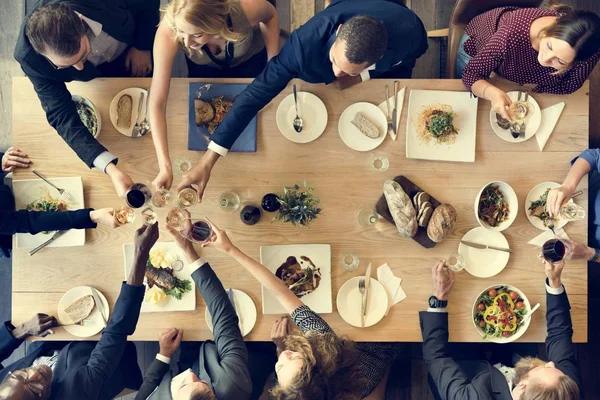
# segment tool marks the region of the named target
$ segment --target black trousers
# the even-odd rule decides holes
[[[260,74],[265,68],[267,61],[267,53],[266,48],[245,62],[235,67],[227,68],[217,68],[209,66],[195,64],[193,61],[186,57],[186,60],[188,68],[188,77],[199,78],[254,78]]]

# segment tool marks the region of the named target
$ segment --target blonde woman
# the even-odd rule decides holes
[[[216,78],[221,77],[255,77],[263,70],[266,62],[279,53],[279,25],[276,10],[267,0],[172,0],[170,4],[163,9],[163,16],[156,35],[154,45],[154,71],[149,102],[153,140],[158,158],[160,172],[154,182],[155,188],[170,188],[172,184],[172,171],[167,142],[166,108],[170,85],[171,73],[176,55],[180,50],[185,53],[190,77]]]

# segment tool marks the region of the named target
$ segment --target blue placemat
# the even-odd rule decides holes
[[[223,96],[227,100],[232,101],[249,85],[245,84],[222,84],[195,82],[191,82],[188,86],[188,149],[198,151],[206,151],[211,137],[206,127],[196,125],[195,120],[194,99],[199,98],[205,101],[210,102],[214,97]],[[255,116],[241,134],[233,145],[230,151],[235,152],[256,152],[257,144],[257,122]]]

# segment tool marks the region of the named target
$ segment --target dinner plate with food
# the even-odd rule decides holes
[[[134,127],[136,123],[141,124],[145,119],[147,114],[146,110],[148,105],[148,90],[142,88],[132,87],[120,91],[112,100],[109,109],[109,114],[112,124],[119,133],[129,137],[134,137]]]
[[[16,210],[26,209],[32,211],[56,211],[60,212],[70,210],[75,210],[85,208],[84,203],[84,194],[83,185],[81,177],[69,177],[65,178],[49,178],[49,181],[53,183],[58,187],[66,190],[71,195],[71,200],[67,201],[62,198],[59,192],[41,179],[25,180],[19,180],[13,181],[13,189]],[[81,246],[85,245],[85,229],[70,229],[47,246],[50,247],[60,247]],[[20,233],[16,235],[17,248],[34,248],[45,242],[53,236],[55,231],[49,232],[41,232],[35,235]]]
[[[296,143],[309,143],[321,136],[325,129],[328,121],[328,117],[327,110],[323,101],[313,94],[306,92],[298,92],[297,94],[299,115],[303,122],[302,131],[298,133],[293,126],[293,122],[296,116],[296,111],[293,94],[288,95],[280,104],[277,110],[276,117],[276,121],[279,131],[289,140]]]
[[[526,215],[531,224],[540,230],[544,230],[548,229],[547,220],[549,217],[546,211],[546,204],[548,193],[551,189],[555,189],[561,186],[560,184],[555,182],[545,182],[537,185],[529,192],[525,201],[525,209]],[[552,218],[555,230],[562,228],[569,222],[558,214],[556,217]],[[573,203],[573,198],[568,201]]]
[[[519,143],[528,140],[536,134],[541,124],[541,110],[538,103],[532,96],[528,96],[527,101],[524,101],[524,94],[519,102],[518,97],[519,91],[512,91],[507,93],[508,97],[511,99],[512,103],[508,111],[513,121],[506,120],[492,109],[490,111],[490,123],[495,134],[503,140],[512,143]],[[519,127],[511,129],[512,123],[519,123]],[[522,123],[526,124],[524,132],[520,132]]]
[[[475,215],[480,225],[485,228],[494,231],[503,231],[512,225],[518,213],[518,200],[516,194],[510,185],[501,181],[493,181],[485,185],[478,194],[475,200]]]
[[[238,289],[226,288],[230,300],[234,306],[239,321],[238,325],[243,337],[247,335],[252,331],[257,319],[257,310],[253,301],[249,295]],[[212,317],[207,307],[205,307],[205,320],[210,331],[213,332],[213,324]]]
[[[81,337],[90,337],[95,335],[102,331],[106,326],[105,321],[109,322],[110,316],[110,310],[108,302],[105,296],[99,291],[94,288],[87,286],[80,286],[72,289],[65,293],[59,302],[58,309],[58,320],[60,325],[69,333],[74,336]],[[96,298],[103,303],[99,306],[96,302]],[[104,318],[100,313],[104,312]]]
[[[359,290],[358,284],[362,276],[358,276],[350,279],[343,284],[338,293],[336,301],[337,309],[341,317],[349,324],[356,327],[361,327],[361,323],[362,297]],[[383,319],[388,309],[389,298],[385,289],[381,283],[374,278],[370,278],[369,287],[367,295],[367,304],[364,327],[369,327],[374,325]]]
[[[331,258],[331,246],[327,244],[300,244],[298,245],[286,245],[264,246],[260,248],[261,263],[280,279],[308,306],[317,313],[332,313]],[[271,291],[262,286],[262,302],[263,314],[285,314],[286,311]]]
[[[195,284],[191,277],[191,271],[186,268],[183,255],[177,244],[173,242],[158,242],[152,248],[147,262],[144,282],[146,289],[142,305],[141,312],[160,312],[183,311],[192,311],[196,309],[196,295]],[[125,267],[125,277],[129,276],[134,260],[135,248],[134,244],[123,244]]]
[[[341,115],[338,122],[338,128],[339,134],[345,144],[352,149],[358,151],[369,151],[378,147],[384,140],[387,134],[387,118],[381,109],[373,104],[365,102],[358,102],[346,108]]]
[[[76,95],[72,95],[72,99],[76,106],[76,108],[82,122],[88,129],[95,139],[98,137],[101,131],[102,122],[100,113],[94,104],[87,98],[82,96]]]
[[[522,291],[513,286],[505,284],[497,284],[489,287],[482,291],[473,304],[473,322],[475,327],[484,340],[500,344],[513,342],[518,339],[525,333],[529,326],[531,321],[531,317],[523,318],[531,309],[530,302]]]
[[[508,241],[501,232],[491,230],[481,227],[477,227],[472,229],[464,235],[459,244],[458,253],[465,259],[465,270],[475,277],[484,278],[488,278],[496,275],[502,271],[508,263],[511,250]]]
[[[408,119],[406,137],[406,158],[417,159],[464,162],[475,162],[476,136],[477,100],[467,92],[438,91],[424,90],[411,90],[409,98],[408,111]]]

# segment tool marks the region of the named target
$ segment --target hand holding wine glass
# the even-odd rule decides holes
[[[217,227],[207,216],[206,219],[210,224],[212,228],[213,235],[207,242],[202,245],[204,247],[211,247],[216,249],[225,253],[230,253],[235,247],[227,235],[226,232]]]

